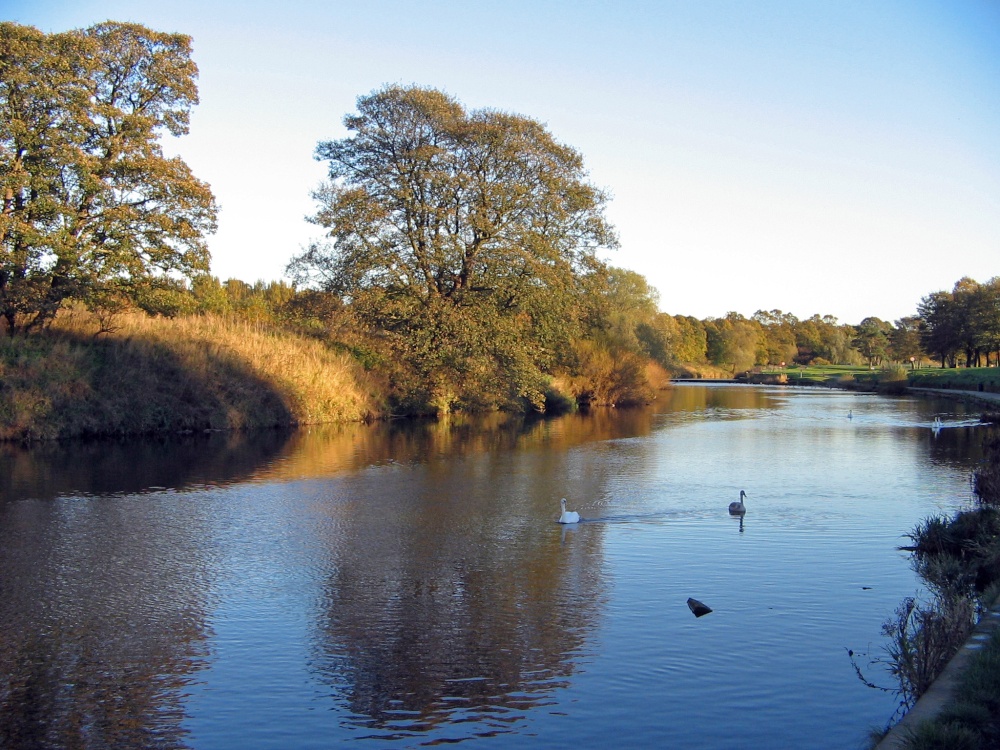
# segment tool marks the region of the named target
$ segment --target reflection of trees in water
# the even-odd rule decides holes
[[[121,499],[79,499],[64,501],[20,501],[0,508],[0,748],[37,748],[184,747],[182,693],[205,653],[205,612],[206,582],[200,579],[205,562],[197,541],[204,533],[193,516],[181,520],[161,512],[154,498],[130,498],[127,512],[120,507]]]
[[[671,412],[709,414],[738,418],[755,416],[757,410],[776,408],[780,402],[780,392],[770,389],[753,386],[740,386],[712,387],[679,385],[662,394],[662,408]]]
[[[931,459],[936,463],[962,469],[967,469],[980,463],[984,459],[983,443],[984,435],[988,434],[987,428],[981,427],[954,427],[940,430],[935,436],[929,429],[920,430],[920,436],[928,445]]]
[[[507,731],[527,710],[545,704],[552,690],[565,685],[599,613],[602,584],[600,574],[601,526],[576,529],[565,541],[554,523],[539,524],[536,503],[552,501],[518,490],[518,473],[531,473],[520,461],[492,455],[428,466],[371,470],[349,487],[350,501],[329,504],[337,519],[329,528],[330,570],[317,623],[319,668],[351,710],[354,725],[394,735],[430,730],[447,721],[450,732],[479,734]]]
[[[349,424],[306,427],[293,434],[281,460],[271,463],[258,473],[261,478],[278,479],[326,476],[387,462],[402,463],[426,462],[446,457],[460,457],[496,451],[520,450],[544,447],[565,449],[585,443],[647,434],[651,431],[652,411],[646,408],[630,409],[594,409],[586,414],[572,414],[550,419],[528,419],[514,415],[455,416],[445,420],[408,420],[379,423],[372,425]]]
[[[103,439],[75,441],[66,443],[42,442],[27,447],[10,443],[0,444],[0,497],[10,500],[25,498],[53,498],[62,495],[102,495],[138,492],[154,487],[182,488],[194,484],[231,482],[247,478],[278,456],[289,441],[289,432],[280,430],[263,430],[251,433],[232,432],[124,440]]]

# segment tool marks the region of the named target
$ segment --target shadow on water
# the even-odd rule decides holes
[[[92,439],[67,442],[43,442],[27,446],[11,443],[0,444],[0,498],[7,501],[30,498],[45,499],[71,495],[96,496],[139,493],[152,489],[183,489],[190,486],[240,481],[249,478],[279,455],[288,445],[292,432],[274,429],[249,432],[220,432],[158,438]]]
[[[589,416],[573,415],[550,420],[493,415],[442,420],[404,420],[367,425],[356,423],[304,427],[298,430],[268,429],[244,432],[217,432],[167,436],[159,438],[97,439],[37,443],[27,446],[17,443],[0,443],[0,502],[29,498],[42,499],[73,495],[92,496],[127,494],[166,489],[179,490],[251,480],[281,480],[321,477],[383,463],[421,463],[445,458],[534,447],[567,447],[587,442],[649,433],[652,424],[649,411],[638,409],[630,411],[592,412]]]

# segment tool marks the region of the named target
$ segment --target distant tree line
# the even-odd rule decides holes
[[[802,320],[776,309],[703,320],[661,312],[658,294],[640,274],[608,264],[598,253],[618,247],[616,232],[604,216],[608,195],[588,182],[582,156],[533,119],[492,109],[471,110],[440,90],[416,86],[386,86],[358,99],[358,111],[344,118],[349,137],[319,143],[315,157],[327,164],[329,178],[314,193],[322,238],[293,259],[286,270],[292,283],[223,281],[211,276],[205,235],[215,229],[215,198],[180,159],[163,156],[160,137],[185,133],[197,93],[189,37],[109,21],[87,29],[52,35],[13,23],[0,23],[0,322],[11,336],[45,329],[67,303],[91,309],[104,333],[113,332],[117,315],[133,308],[160,315],[231,314],[264,325],[290,326],[349,352],[382,379],[399,412],[445,412],[455,409],[553,409],[574,402],[621,404],[648,400],[667,375],[706,369],[733,374],[760,365],[915,362],[931,354],[944,365],[975,365],[1000,360],[1000,281],[960,280],[951,292],[936,292],[922,299],[917,314],[891,323],[870,316],[854,327],[820,314]]]

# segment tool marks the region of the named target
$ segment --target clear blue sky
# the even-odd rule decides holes
[[[510,0],[506,2],[390,0],[289,2],[6,0],[1,16],[52,33],[107,20],[126,20],[193,36],[201,100],[192,117],[191,134],[166,146],[184,157],[198,176],[210,183],[222,207],[218,233],[210,239],[215,275],[249,280],[282,278],[285,265],[320,230],[303,219],[314,210],[310,192],[324,176],[324,166],[311,158],[317,141],[346,136],[341,122],[359,97],[386,83],[417,83],[443,89],[473,108],[488,106],[524,114],[545,122],[558,139],[582,151],[593,182],[613,193],[608,215],[620,232],[622,247],[608,260],[641,273],[660,291],[662,310],[701,318],[776,308],[804,317],[820,312],[854,324],[869,314],[892,320],[914,312],[918,299],[967,275],[982,281],[1000,274],[1000,0],[656,1]]]

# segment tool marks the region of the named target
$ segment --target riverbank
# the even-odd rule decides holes
[[[949,398],[974,403],[982,404],[988,406],[1000,406],[1000,393],[996,393],[976,390],[963,390],[943,388],[935,388],[907,386],[907,392],[918,394],[924,394],[933,395],[937,397]]]
[[[922,728],[937,720],[951,708],[962,691],[966,671],[974,667],[985,646],[1000,637],[1000,596],[984,615],[962,647],[927,691],[907,713],[889,731],[873,750],[912,750],[915,738],[919,736]],[[940,747],[948,746],[942,743]]]
[[[909,535],[914,567],[935,594],[931,607],[912,610],[899,630],[882,629],[887,635],[892,633],[893,645],[886,648],[910,709],[876,746],[876,750],[925,750],[931,748],[965,748],[996,747],[1000,737],[997,709],[1000,704],[1000,534],[1000,437],[986,438],[985,459],[973,473],[974,506],[949,518],[927,518]],[[969,618],[977,612],[978,620],[973,627]],[[949,658],[942,670],[940,658]]]
[[[60,439],[93,436],[180,433],[196,431],[267,428],[323,422],[369,420],[386,414],[378,382],[351,356],[333,351],[317,340],[287,332],[279,333],[247,321],[208,315],[165,320],[138,315],[124,317],[115,331],[99,336],[69,315],[58,328],[43,335],[0,340],[0,440]]]

